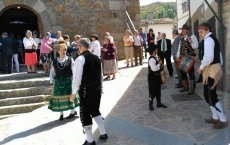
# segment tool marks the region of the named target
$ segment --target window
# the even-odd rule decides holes
[[[182,13],[184,13],[188,11],[189,9],[189,0],[184,0],[184,2],[182,4]]]

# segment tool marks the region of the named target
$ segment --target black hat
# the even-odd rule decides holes
[[[149,47],[147,51],[150,53],[150,56],[153,52],[153,50],[154,52],[157,48],[158,50],[157,45],[153,45]]]
[[[185,24],[181,27],[183,28],[178,28],[181,29],[179,30],[184,29],[188,30],[192,27]]]

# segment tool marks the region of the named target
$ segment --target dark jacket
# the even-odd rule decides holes
[[[14,54],[18,54],[19,44],[18,40],[14,38],[11,38],[13,42],[12,46],[13,52]]]
[[[147,41],[149,45],[150,43],[150,41],[153,40],[154,42],[155,38],[155,34],[151,34],[153,35],[151,37],[149,32],[147,35]],[[155,42],[151,43],[154,44],[154,43]]]
[[[172,48],[171,40],[170,39],[166,39],[167,47],[167,51],[165,52],[169,55],[167,56],[171,56],[171,46]],[[162,54],[161,47],[162,39],[157,42],[158,48],[158,56],[161,56]]]
[[[114,45],[115,44],[109,43],[111,44],[106,45],[108,44],[104,44],[103,47],[104,49],[105,47],[108,51],[107,52],[103,52],[103,59],[106,60],[111,60],[116,58],[116,49]]]
[[[13,40],[11,38],[7,37],[3,38],[0,40],[1,45],[2,43],[1,50],[1,54],[4,55],[13,55],[13,49],[12,48],[13,44]]]

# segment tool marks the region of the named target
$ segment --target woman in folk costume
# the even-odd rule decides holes
[[[58,52],[60,56],[59,57],[54,59],[52,65],[51,64],[50,77],[50,85],[53,89],[53,94],[49,102],[49,104],[48,109],[49,109],[55,112],[60,112],[60,121],[63,120],[63,111],[71,110],[71,112],[67,119],[73,118],[77,113],[75,110],[76,107],[79,106],[79,102],[77,98],[74,103],[69,101],[70,95],[72,92],[72,83],[73,67],[74,63],[73,59],[66,56],[67,48],[65,41],[60,40],[57,46],[57,52]]]
[[[204,97],[210,108],[212,112],[212,117],[209,119],[205,119],[205,122],[208,123],[213,124],[213,128],[218,129],[220,129],[228,126],[228,122],[224,114],[221,103],[218,99],[218,96],[216,92],[217,88],[218,81],[220,80],[223,74],[222,69],[220,63],[221,62],[220,57],[220,46],[219,42],[216,37],[212,34],[210,24],[206,23],[204,23],[200,25],[198,29],[199,35],[201,39],[204,39],[204,43],[203,47],[199,48],[201,49],[200,53],[201,59],[201,64],[199,68],[197,70],[198,73],[203,75],[204,93]]]
[[[160,71],[163,70],[162,61],[157,59],[156,56],[158,49],[155,47],[150,47],[149,50],[150,58],[149,56],[148,67],[148,76],[149,94],[149,110],[152,111],[154,110],[153,103],[154,98],[156,97],[157,103],[157,107],[167,108],[168,107],[161,103],[161,85],[162,83]]]

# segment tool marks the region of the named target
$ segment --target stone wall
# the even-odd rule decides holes
[[[227,29],[225,33],[225,46],[226,52],[225,57],[226,67],[225,65],[226,70],[227,71],[223,72],[227,74],[227,77],[225,81],[226,81],[226,84],[224,84],[228,87],[226,87],[229,92],[230,92],[230,48],[229,50],[230,42],[230,26],[229,28],[230,20],[230,0],[226,0],[225,2],[222,2],[223,12],[223,16],[222,14],[224,25],[225,25]]]
[[[139,27],[140,23],[140,7],[139,0],[0,0],[0,13],[4,8],[15,5],[25,6],[36,12],[41,19],[43,28],[43,33],[52,29],[54,33],[59,30],[63,32],[63,34],[68,34],[73,41],[74,35],[79,34],[83,35],[85,37],[89,37],[89,35],[93,33],[97,33],[101,42],[104,38],[104,33],[108,31],[114,38],[116,46],[118,50],[118,58],[123,59],[125,58],[122,39],[125,34],[126,26],[126,9],[130,14],[132,19],[136,27]]]

